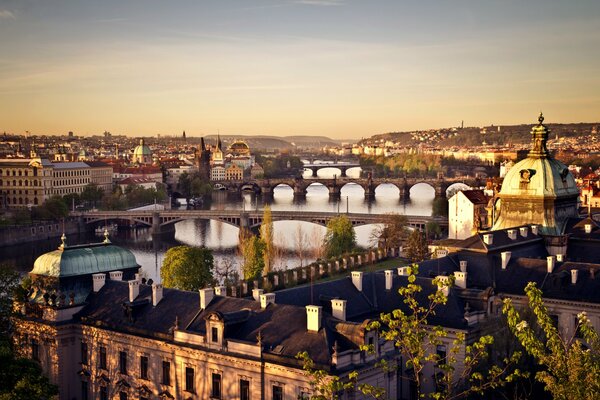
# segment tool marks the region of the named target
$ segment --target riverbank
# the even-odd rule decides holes
[[[73,235],[85,232],[85,226],[81,227],[77,219],[70,219],[63,221],[42,221],[24,225],[10,225],[0,226],[0,247],[6,247],[26,243],[30,243],[52,239],[59,239],[63,233],[69,235]]]

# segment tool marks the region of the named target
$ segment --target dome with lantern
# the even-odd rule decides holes
[[[132,163],[145,164],[152,164],[152,153],[150,148],[145,143],[144,139],[142,137],[138,146],[136,146],[133,152],[132,159]]]

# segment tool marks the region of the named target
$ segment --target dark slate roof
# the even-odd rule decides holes
[[[587,218],[569,218],[565,225],[565,229],[564,233],[569,234],[571,238],[574,238],[588,240],[600,240],[600,228],[597,222],[588,216]],[[585,225],[591,224],[592,228],[591,233],[585,233]]]
[[[452,247],[461,249],[484,252],[488,252],[501,251],[508,247],[513,247],[518,245],[529,244],[533,242],[539,242],[543,241],[542,236],[533,234],[529,226],[525,225],[506,229],[478,233],[459,242],[453,244]],[[488,245],[484,241],[482,236],[486,234],[492,234],[493,236],[492,244]],[[528,227],[528,232],[527,237],[523,237],[520,233],[520,227]],[[515,239],[511,239],[508,234],[508,230],[517,230],[517,235]]]
[[[474,204],[487,204],[488,200],[483,191],[484,190],[477,189],[473,190],[466,190],[462,191],[462,192],[469,201]]]

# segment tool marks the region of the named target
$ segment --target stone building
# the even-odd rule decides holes
[[[100,188],[106,193],[111,193],[113,186],[113,167],[106,163],[99,161],[87,161],[85,162],[90,168],[90,183],[96,184]]]
[[[448,218],[449,228],[449,233],[448,237],[451,239],[465,239],[473,235],[486,227],[487,216],[487,212],[485,208],[488,202],[488,198],[484,194],[483,190],[467,190],[463,191],[459,191],[448,200],[449,208]]]

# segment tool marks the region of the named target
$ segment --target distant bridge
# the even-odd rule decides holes
[[[302,167],[306,170],[311,170],[313,178],[318,176],[317,172],[321,169],[328,168],[338,168],[341,172],[340,177],[347,177],[347,169],[353,168],[360,167],[360,163],[356,162],[341,162],[337,161],[333,163],[305,163]]]
[[[174,226],[178,221],[199,219],[219,221],[240,228],[245,228],[256,231],[261,224],[264,210],[253,210],[249,211],[237,210],[176,210],[138,211],[128,210],[126,211],[98,211],[81,213],[75,212],[70,215],[80,217],[86,224],[100,224],[114,220],[127,221],[131,224],[138,223],[152,228],[152,233],[157,234],[174,232]],[[346,215],[354,227],[369,224],[384,223],[387,214],[347,213],[299,211],[271,211],[273,221],[293,220],[303,221],[325,226],[329,220],[340,215]],[[435,222],[445,228],[448,224],[447,219],[438,217],[424,216],[407,216],[408,226],[424,230],[426,223]]]
[[[410,190],[415,184],[424,183],[430,185],[435,191],[436,197],[440,197],[445,196],[448,187],[456,183],[463,183],[471,187],[476,187],[480,186],[485,182],[478,178],[468,177],[447,178],[443,177],[435,178],[356,178],[340,177],[331,179],[319,178],[310,179],[298,178],[249,179],[245,180],[226,180],[212,182],[216,185],[220,185],[230,191],[237,192],[241,192],[245,190],[249,190],[266,195],[272,195],[274,188],[280,185],[285,185],[292,188],[296,197],[303,197],[306,195],[308,186],[315,184],[321,184],[328,188],[331,197],[339,197],[342,187],[351,183],[361,186],[364,190],[365,198],[373,198],[377,187],[383,184],[391,184],[397,187],[399,191],[400,198],[408,198],[410,195]]]

